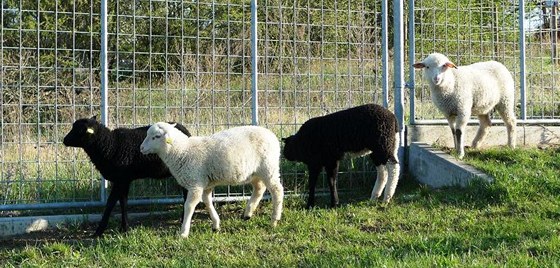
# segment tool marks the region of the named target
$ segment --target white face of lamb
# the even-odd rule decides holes
[[[415,68],[424,70],[424,78],[429,82],[437,86],[444,84],[445,78],[450,68],[457,68],[445,55],[437,53],[432,53],[421,62],[413,65]]]
[[[439,86],[442,82],[444,80],[445,74],[446,69],[445,66],[439,66],[439,64],[434,64],[433,62],[429,62],[424,64],[426,64],[426,66],[424,69],[424,74],[426,79],[430,80],[430,82],[437,86]]]
[[[161,129],[154,125],[148,129],[146,138],[145,138],[140,147],[140,149],[141,153],[146,154],[156,153],[157,151],[158,146],[162,146],[162,141],[164,138],[164,136]]]

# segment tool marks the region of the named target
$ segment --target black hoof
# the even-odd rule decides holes
[[[252,218],[248,216],[243,216],[242,219],[245,220],[249,220]]]

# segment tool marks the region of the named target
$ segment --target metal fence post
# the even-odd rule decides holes
[[[409,12],[408,25],[408,44],[409,48],[408,52],[409,62],[409,80],[406,87],[410,90],[409,96],[410,108],[409,115],[410,113],[409,119],[409,123],[414,126],[415,122],[415,76],[414,69],[413,65],[415,61],[415,36],[414,13],[414,0],[409,0],[408,3]]]
[[[381,6],[382,24],[382,56],[382,78],[383,100],[383,106],[388,109],[389,103],[389,97],[388,74],[388,65],[389,67],[388,60],[388,0],[382,0]]]
[[[403,166],[404,160],[404,146],[406,137],[405,134],[404,109],[403,102],[404,104],[404,96],[403,92],[404,84],[404,75],[403,71],[404,67],[404,42],[402,34],[404,29],[403,24],[403,0],[397,0],[393,2],[394,28],[394,47],[393,45],[394,56],[394,109],[400,129],[399,161]]]
[[[251,0],[251,63],[252,65],[251,74],[252,106],[252,125],[258,125],[258,65],[257,36],[257,0]]]
[[[524,22],[525,14],[525,9],[524,11],[525,4],[525,0],[519,0],[519,15],[520,45],[520,91],[521,113],[521,120],[524,121],[526,120],[526,97],[525,93],[526,83],[526,54],[525,47],[526,43],[525,36],[525,20]]]
[[[100,12],[101,20],[100,24],[101,28],[101,36],[100,67],[100,71],[101,85],[100,83],[101,99],[100,105],[101,111],[101,123],[107,126],[108,124],[108,67],[107,52],[108,40],[107,19],[108,11],[107,4],[107,0],[101,0],[101,8]],[[101,201],[105,202],[107,197],[106,196],[107,182],[103,177],[101,184]]]

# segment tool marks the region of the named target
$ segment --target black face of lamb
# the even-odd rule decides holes
[[[283,154],[286,159],[290,161],[297,161],[296,156],[296,140],[295,142],[296,137],[294,136],[290,136],[290,137],[283,139],[284,143],[284,149]]]
[[[395,134],[399,132],[396,117],[388,110],[378,105],[368,104],[337,112],[320,117],[312,118],[305,122],[295,135],[284,140],[284,156],[287,160],[303,162],[307,165],[309,172],[309,191],[307,208],[314,206],[315,202],[315,187],[320,173],[323,167],[327,173],[332,207],[338,206],[339,202],[337,191],[337,175],[339,167],[339,162],[347,152],[360,152],[366,149],[372,151],[371,158],[376,166],[387,163],[390,159],[394,160]]]
[[[63,140],[66,146],[83,148],[104,178],[112,182],[112,186],[110,192],[102,218],[93,236],[98,237],[102,235],[107,227],[110,215],[118,200],[121,210],[121,231],[128,231],[127,204],[130,185],[133,180],[145,178],[163,179],[171,177],[169,170],[157,155],[142,155],[139,149],[140,145],[147,133],[148,126],[131,129],[120,128],[111,131],[102,125],[94,118],[80,119],[75,122],[72,129]],[[178,123],[175,127],[190,137],[189,131],[183,126]],[[187,190],[183,188],[183,199],[186,200]]]
[[[72,147],[78,147],[82,148],[88,144],[89,144],[92,138],[94,133],[97,131],[99,123],[95,121],[95,117],[89,119],[80,119],[74,122],[73,126],[69,133],[64,137],[63,142],[65,146]]]

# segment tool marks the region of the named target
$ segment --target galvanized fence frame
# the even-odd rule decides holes
[[[74,119],[99,113],[102,122],[112,127],[141,125],[163,120],[180,120],[196,133],[202,135],[240,124],[256,124],[271,128],[280,136],[290,135],[308,118],[366,102],[375,102],[391,108],[399,119],[402,138],[407,115],[410,124],[446,124],[439,113],[426,115],[418,106],[432,106],[425,83],[416,79],[411,64],[430,51],[418,49],[417,43],[439,41],[435,39],[417,39],[423,25],[416,18],[426,0],[393,1],[392,7],[384,0],[377,4],[364,1],[346,2],[347,6],[324,7],[324,2],[284,3],[278,0],[252,1],[248,4],[214,1],[149,0],[141,2],[150,13],[141,15],[115,1],[100,1],[101,12],[96,14],[91,0],[88,12],[78,11],[79,1],[65,7],[37,2],[35,6],[20,1],[16,9],[4,8],[16,1],[4,0],[1,7],[0,52],[0,123],[0,174],[1,211],[99,206],[105,204],[107,183],[99,183],[99,176],[82,152],[61,148],[60,141],[71,122],[59,121],[59,110],[71,113]],[[499,49],[487,54],[471,52],[456,61],[462,65],[481,59],[505,59],[517,79],[519,123],[524,124],[559,124],[560,97],[556,93],[559,72],[545,61],[548,56],[553,64],[557,60],[555,28],[536,31],[526,25],[527,4],[522,0],[517,3],[509,2],[518,15],[500,13],[503,17],[518,18],[517,22],[506,22],[497,15],[495,25],[477,25],[481,29],[491,29],[498,36],[517,33],[518,41],[500,45],[516,47],[514,52]],[[180,31],[181,52],[174,52],[169,40],[165,38],[165,52],[152,51],[136,52],[134,43],[131,52],[119,49],[119,42],[126,44],[133,38],[154,42],[164,37],[152,33],[154,22],[182,21],[180,29],[163,29],[174,39],[174,31]],[[163,189],[163,196],[135,195],[129,204],[179,203],[178,193],[169,192],[166,182],[139,186],[145,188],[156,187]],[[355,184],[373,183],[373,168],[362,158],[359,170],[352,168],[353,162],[345,162],[340,173],[343,181],[362,176]],[[287,164],[283,161],[282,173],[291,183],[290,193],[301,194],[305,183],[305,167]],[[78,176],[92,178],[85,182],[86,198],[77,198],[74,192],[63,198],[51,198],[47,193],[50,188],[83,183]],[[249,190],[244,187],[226,188],[218,190],[215,200],[234,200],[245,197]],[[167,55],[179,58],[181,63],[189,56],[193,66],[183,65],[174,70]],[[160,56],[165,58],[164,72],[146,63]],[[220,12],[227,12],[221,29],[209,22]],[[393,63],[389,63],[389,26],[393,29]],[[158,14],[158,7],[168,11],[172,6],[180,9],[180,14]],[[163,86],[153,84],[152,78],[159,73],[165,75]],[[44,175],[50,163],[54,163],[54,181]],[[195,40],[193,51],[185,51],[183,44],[187,40]],[[149,25],[150,33],[136,32],[136,25]],[[352,23],[326,20],[330,17],[353,19]],[[194,22],[197,28],[189,34],[185,21]],[[108,3],[124,10],[109,14]],[[149,83],[139,83],[135,80],[138,75],[148,77]],[[56,96],[52,102],[44,101],[45,95],[52,94],[52,87]],[[237,37],[232,34],[232,24],[242,28]],[[210,119],[201,119],[205,109],[212,110]],[[212,62],[209,69],[202,69],[200,63],[205,60]],[[69,59],[85,62],[85,66],[75,67]],[[217,81],[219,76],[226,77],[225,90]],[[240,54],[229,54],[233,45],[240,47]],[[29,38],[37,40],[36,46],[23,45]],[[131,33],[119,28],[119,24],[133,27]],[[60,84],[64,77],[71,77],[71,85]],[[348,35],[338,39],[327,35],[339,36],[343,28]],[[214,53],[220,45],[225,46],[226,53]],[[71,50],[58,44],[64,41],[71,43]],[[31,122],[25,116],[25,109],[32,111]],[[74,175],[68,178],[58,178],[65,171]],[[405,65],[408,65],[409,82],[405,82]],[[543,47],[551,47],[551,54],[541,53]],[[126,90],[137,92],[128,101]],[[228,65],[224,70],[214,63],[219,61]],[[204,106],[197,103],[209,99],[212,105]],[[457,55],[466,51],[447,51],[443,53]],[[428,21],[436,27],[454,27],[453,24],[438,25]],[[45,22],[52,22],[55,26],[43,29]],[[164,96],[164,104],[156,104],[159,96]],[[455,37],[442,35],[438,39],[450,39]],[[97,52],[101,58],[97,66],[95,59]],[[328,55],[329,50],[336,51],[335,57]],[[401,158],[405,143],[401,138]],[[409,40],[405,44],[405,25]],[[26,192],[17,190],[28,184]],[[391,7],[393,11],[391,22],[388,15]],[[204,46],[212,48],[211,52],[203,51]],[[167,96],[179,96],[180,102]],[[216,34],[220,29],[227,37]],[[352,4],[363,10],[352,10]],[[223,97],[226,104],[216,101]],[[89,38],[88,45],[80,42]],[[234,82],[233,76],[243,77]],[[209,11],[207,18],[201,10]],[[550,13],[551,22],[557,19]],[[319,50],[319,57],[311,53]],[[319,24],[313,21],[319,15]],[[179,77],[177,85],[171,82]],[[137,63],[146,68],[136,68]]]
[[[68,7],[56,2],[52,5],[36,2],[36,6],[5,0],[2,5],[0,61],[2,65],[0,88],[4,92],[20,91],[9,96],[20,100],[14,104],[5,100],[6,94],[0,94],[2,130],[0,134],[1,172],[0,182],[2,198],[0,211],[88,207],[105,205],[107,182],[99,183],[99,175],[80,149],[68,149],[61,146],[62,137],[72,123],[58,119],[60,110],[69,111],[74,119],[97,114],[101,116],[101,122],[111,127],[130,127],[163,120],[180,120],[196,134],[205,134],[239,124],[259,124],[273,129],[281,136],[290,135],[308,118],[367,102],[375,102],[389,106],[388,76],[387,22],[387,0],[380,4],[364,1],[324,7],[322,3],[308,2],[298,6],[277,1],[250,1],[250,24],[244,14],[249,5],[222,1],[199,1],[191,3],[172,0],[155,0],[141,1],[150,11],[148,15],[139,15],[118,1],[100,0],[101,13],[94,12],[95,0],[89,1],[89,12],[76,11],[82,2],[74,1]],[[241,81],[241,87],[251,87],[249,97],[244,93],[240,95],[242,106],[232,106],[228,103],[212,106],[212,119],[206,123],[200,120],[201,110],[208,108],[196,104],[191,113],[185,88],[190,81],[180,79],[180,90],[175,90],[168,80],[174,73],[169,70],[166,57],[165,88],[152,88],[152,74],[159,71],[150,66],[148,71],[134,67],[128,69],[128,56],[132,55],[133,64],[142,63],[145,55],[173,54],[166,44],[165,52],[128,53],[111,47],[128,41],[127,37],[142,38],[155,43],[160,36],[152,33],[152,24],[157,21],[190,20],[183,6],[194,5],[197,13],[194,18],[201,20],[201,8],[210,7],[212,16],[217,12],[231,12],[242,18],[226,19],[227,37],[216,36],[213,26],[209,36],[203,36],[201,28],[197,28],[192,37],[197,38],[195,52],[201,52],[202,42],[207,42],[213,48],[225,40],[228,46],[248,41],[245,37],[230,37],[230,25],[235,24],[250,30],[251,51],[245,51],[240,55],[223,55],[213,52],[196,58],[196,69],[190,72],[184,65],[175,73],[194,79],[197,87],[204,88],[202,77],[218,75],[229,77],[236,75],[252,77]],[[364,159],[342,163],[340,175],[348,187],[363,187],[363,183],[373,184],[374,168]],[[244,67],[241,71],[220,71],[199,69],[197,64],[204,59],[216,60],[232,56],[244,65],[253,66],[248,73]],[[159,90],[165,95],[182,94],[180,105],[166,98],[161,110],[178,110],[182,118],[166,115],[158,118],[157,111],[148,107],[148,118],[139,115],[144,106],[152,106],[152,99]],[[305,180],[305,167],[283,164],[282,174],[290,177],[293,188],[288,189],[289,193],[301,194]],[[76,192],[62,198],[49,196],[47,189],[81,182],[79,176],[88,178],[85,199]],[[170,192],[158,182],[156,186],[164,189],[164,196],[147,197],[140,194],[132,197],[131,204],[179,203],[178,193]],[[52,71],[55,75],[54,82],[48,84],[56,93],[65,95],[52,103],[42,103],[44,83],[40,74]],[[219,190],[215,197],[218,201],[245,198],[250,189],[226,187]],[[28,33],[35,34],[37,45],[9,47],[4,43],[6,31],[19,37],[20,41],[28,37]],[[135,26],[148,21],[150,33],[134,32],[121,34],[119,19],[123,25],[132,19]],[[26,62],[25,51],[46,55],[53,51],[54,58],[48,60],[38,59],[30,66]],[[123,74],[133,81],[137,75],[147,75],[151,82],[147,85],[119,82]],[[76,60],[81,54],[89,64],[86,69],[65,65],[67,59]],[[165,6],[168,11],[171,5],[180,5],[181,14],[158,15],[157,7]],[[19,52],[19,65],[9,66],[4,64],[8,51]],[[22,116],[22,110],[30,104],[35,108],[36,122],[28,121]],[[335,35],[339,29],[361,33],[357,36],[348,35],[338,39],[326,35],[333,28]],[[219,121],[219,110],[241,109],[241,117],[228,113],[226,122]],[[132,105],[123,94],[129,85],[136,92],[149,92],[141,96],[133,95]],[[13,109],[20,114],[18,121],[5,121],[4,114]],[[379,8],[383,14],[381,21],[383,31],[366,19],[380,15]],[[91,40],[88,50],[77,44],[79,33]],[[45,177],[43,169],[53,162],[55,178]],[[62,76],[68,72],[72,78],[72,85],[61,85]],[[23,97],[27,87],[36,89],[31,95],[34,104]],[[291,16],[296,18],[296,14],[306,14],[303,21],[284,22]],[[274,44],[290,44],[290,51],[275,50]],[[276,62],[296,68],[273,68],[266,62]],[[3,84],[13,74],[20,77],[19,83]],[[337,20],[327,21],[328,16],[352,19],[352,24]],[[27,85],[22,80],[29,74],[36,78],[34,84]],[[52,118],[43,119],[43,109],[54,110]],[[234,86],[227,85],[228,101],[232,101]],[[26,16],[33,16],[37,23],[23,25]],[[197,88],[195,101],[202,99],[205,93]],[[339,50],[342,56],[326,54],[328,49]],[[208,18],[196,22],[198,26],[210,25]],[[36,137],[26,136],[33,128],[39,128]],[[58,44],[64,41],[71,41],[70,50]],[[16,151],[17,159],[7,159],[12,150]],[[321,56],[312,56],[311,49],[319,49]],[[64,171],[73,174],[70,178],[59,177]],[[312,16],[321,16],[319,24],[311,21]],[[210,98],[218,96],[217,90],[211,89]],[[14,131],[20,136],[10,139],[9,133]],[[276,112],[288,119],[274,119]],[[268,16],[278,15],[278,21],[269,20]],[[20,190],[26,186],[35,185],[36,189]],[[98,52],[100,57],[99,65],[94,64]],[[319,71],[314,69],[316,62],[321,62]],[[41,136],[47,133],[49,141],[43,141]],[[328,105],[330,98],[335,99],[333,107]],[[352,10],[351,5],[356,5],[363,10]],[[312,29],[322,32],[312,37]],[[196,120],[189,121],[188,115],[193,115]],[[30,166],[36,171],[26,174]],[[16,9],[3,8],[15,4]],[[15,192],[15,200],[7,197]],[[171,36],[174,29],[165,29]],[[228,59],[224,61],[228,66],[233,63]],[[51,21],[54,26],[44,29]],[[49,152],[55,159],[48,160]],[[187,52],[178,52],[182,58]],[[188,30],[181,26],[182,34]],[[88,22],[79,23],[84,17]],[[109,4],[113,11],[109,13]]]

